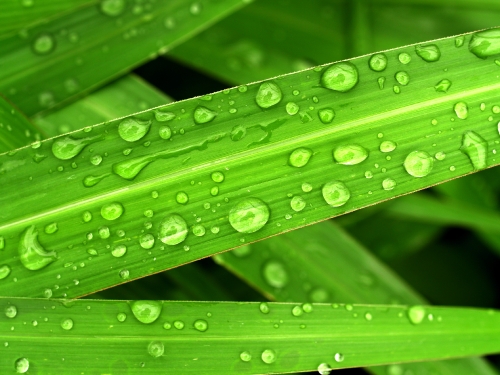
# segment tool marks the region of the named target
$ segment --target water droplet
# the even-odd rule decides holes
[[[105,220],[112,221],[117,219],[123,215],[124,209],[122,205],[118,202],[111,202],[113,203],[106,204],[102,206],[101,211],[101,215]]]
[[[446,156],[446,154],[444,152],[440,151],[435,154],[435,158],[440,161],[444,160]]]
[[[488,150],[488,144],[486,140],[474,131],[468,131],[464,133],[462,140],[462,144],[460,148],[461,152],[468,156],[473,166],[474,170],[478,170],[486,168],[486,158]]]
[[[500,53],[500,28],[496,28],[487,30],[476,33],[471,37],[469,44],[469,51],[478,57],[483,59]]]
[[[56,232],[57,232],[58,228],[56,221],[45,226],[44,231],[47,234],[52,234]]]
[[[411,56],[407,53],[401,53],[398,55],[398,59],[400,62],[401,63],[405,65],[409,63],[411,60]]]
[[[272,82],[265,82],[260,85],[255,100],[259,107],[264,108],[268,108],[273,106],[277,104],[281,101],[283,95],[278,85]]]
[[[155,239],[153,235],[148,233],[140,236],[139,240],[140,246],[144,249],[150,249],[154,247]]]
[[[33,51],[38,54],[41,55],[46,55],[52,52],[55,48],[56,44],[54,39],[53,36],[47,33],[45,33],[38,35],[34,40],[32,46]]]
[[[416,54],[423,60],[427,62],[435,62],[439,60],[441,55],[441,53],[437,45],[433,44],[429,44],[431,45],[424,45],[416,46],[415,49]]]
[[[176,329],[181,330],[184,328],[184,323],[181,321],[174,321],[174,323],[173,324]]]
[[[339,207],[344,205],[350,198],[350,192],[344,183],[340,181],[330,181],[324,185],[322,189],[322,193],[323,197],[327,204],[333,207]]]
[[[28,371],[29,367],[29,360],[26,358],[21,358],[15,361],[15,368],[17,373],[25,373]]]
[[[457,102],[454,106],[454,110],[456,114],[459,119],[466,119],[468,116],[468,107],[466,103],[464,102]]]
[[[114,247],[111,253],[112,255],[113,256],[117,258],[121,257],[125,255],[127,251],[127,247],[125,245],[121,244],[119,244]]]
[[[121,279],[125,280],[129,279],[130,275],[130,274],[129,270],[126,269],[119,271],[119,275]]]
[[[2,280],[6,278],[10,274],[11,270],[11,268],[7,265],[1,265],[0,268],[0,280]]]
[[[312,155],[312,150],[305,148],[301,147],[294,150],[289,156],[289,165],[299,168],[305,166],[309,161]]]
[[[38,241],[38,232],[33,224],[25,230],[21,236],[18,249],[21,263],[22,263],[24,267],[30,270],[40,270],[56,260],[56,252],[46,252],[45,250]]]
[[[68,160],[78,155],[83,149],[87,145],[94,142],[98,137],[94,137],[78,139],[73,138],[69,136],[66,136],[61,138],[57,138],[52,145],[52,149],[53,155],[57,158],[61,160]]]
[[[299,107],[296,103],[292,102],[288,102],[285,107],[286,111],[288,114],[293,116],[293,115],[297,114],[300,108]]]
[[[215,182],[220,183],[224,181],[225,177],[223,173],[219,171],[218,171],[211,173],[211,179]]]
[[[313,305],[309,303],[304,303],[302,306],[303,311],[307,313],[311,313],[313,310]]]
[[[193,234],[198,237],[201,237],[205,235],[206,231],[206,230],[204,226],[200,224],[196,224],[192,229]]]
[[[333,152],[333,157],[335,161],[339,164],[348,165],[353,165],[358,164],[365,160],[368,156],[368,151],[360,145],[354,144],[349,145],[343,145],[336,148]]]
[[[232,227],[237,231],[241,233],[253,233],[261,229],[268,222],[270,214],[268,206],[261,200],[257,198],[246,198],[231,208],[229,215],[229,221]]]
[[[352,89],[358,82],[358,71],[355,65],[349,62],[341,62],[332,65],[327,68],[323,73],[320,81],[322,86],[331,90],[342,92],[346,92]]]
[[[382,181],[382,185],[383,189],[387,191],[392,190],[396,185],[396,181],[391,178],[387,178]]]
[[[264,264],[263,271],[263,276],[266,282],[271,286],[275,288],[281,288],[285,287],[288,283],[289,277],[284,265],[280,262],[273,260],[269,260]]]
[[[16,306],[12,305],[8,306],[7,306],[4,311],[6,317],[11,319],[16,317],[17,315],[17,310]]]
[[[122,312],[117,314],[117,320],[120,322],[124,322],[126,320],[127,316],[125,313]]]
[[[96,185],[111,174],[107,173],[105,173],[105,174],[97,176],[90,175],[85,177],[83,181],[83,185],[86,187],[92,187]]]
[[[108,227],[104,226],[103,226],[98,229],[98,233],[101,239],[106,239],[110,237],[110,231]]]
[[[311,184],[306,182],[304,183],[302,183],[301,188],[303,192],[307,193],[313,190],[311,189],[313,188]]]
[[[69,319],[63,319],[65,320],[61,321],[61,327],[65,330],[71,330],[73,327],[74,323],[72,319],[68,318]]]
[[[148,350],[148,354],[155,358],[157,358],[163,355],[164,353],[164,345],[162,342],[158,341],[151,341],[153,342],[149,343],[147,350]]]
[[[391,141],[384,141],[380,144],[380,148],[379,146],[380,151],[386,153],[391,152],[395,150],[397,146],[395,142]]]
[[[318,111],[318,115],[321,122],[325,124],[330,124],[333,120],[335,116],[335,113],[333,109],[329,108],[325,108]]]
[[[208,328],[208,324],[205,320],[199,319],[195,321],[194,324],[193,323],[195,329],[201,332],[205,332]]]
[[[382,90],[384,87],[385,81],[385,77],[379,77],[377,80],[379,86],[379,90],[380,89]]]
[[[169,322],[165,322],[163,325],[163,328],[166,330],[170,330],[172,326]]]
[[[123,13],[124,10],[126,5],[125,0],[102,0],[100,6],[101,11],[106,15],[109,16],[114,17],[118,16]]]
[[[452,84],[450,80],[447,79],[443,79],[437,83],[434,87],[436,92],[440,92],[445,93],[448,91]]]
[[[294,306],[292,309],[292,315],[297,317],[302,315],[304,312],[301,306]]]
[[[424,306],[420,306],[416,305],[418,306],[413,306],[409,308],[407,313],[409,319],[411,323],[415,324],[419,324],[424,320],[426,313]]]
[[[300,196],[295,196],[291,199],[290,204],[291,208],[295,211],[298,212],[302,211],[305,208],[306,204],[305,200]]]
[[[264,363],[269,364],[274,363],[276,360],[276,355],[275,351],[268,349],[267,349],[262,352],[261,358]]]
[[[142,323],[147,324],[152,323],[157,320],[161,313],[162,308],[162,304],[157,301],[150,301],[140,300],[132,302],[131,307],[132,312],[136,319]]]
[[[385,70],[387,66],[387,60],[388,62],[386,55],[382,53],[379,53],[372,55],[369,60],[369,68],[376,72],[380,72]]]
[[[344,360],[344,355],[340,353],[336,353],[334,356],[335,361],[340,363],[341,362]]]
[[[3,250],[5,247],[5,238],[2,236],[0,236],[0,250]]]
[[[176,202],[180,204],[184,204],[188,203],[189,199],[187,193],[181,191],[176,194]]]
[[[367,321],[371,321],[372,319],[373,318],[371,313],[367,312],[366,314],[365,312],[365,318]]]
[[[133,142],[137,141],[141,139],[146,135],[150,128],[151,124],[151,120],[142,120],[135,118],[127,118],[122,120],[118,126],[118,132],[121,138],[128,142]]]
[[[161,126],[159,129],[159,136],[163,139],[167,140],[171,138],[172,134],[172,131],[170,127],[165,125],[166,126]]]
[[[456,48],[458,48],[462,46],[463,46],[465,39],[466,38],[462,35],[463,36],[459,36],[455,38],[455,44]]]
[[[240,359],[245,362],[249,362],[252,358],[252,356],[248,351],[244,351],[240,353]]]
[[[267,314],[271,311],[270,310],[269,305],[265,302],[263,302],[259,304],[259,309],[262,313]]]
[[[202,106],[198,106],[195,110],[193,116],[194,120],[196,124],[202,124],[210,122],[217,116],[217,113],[207,108]]]
[[[409,82],[410,79],[408,73],[404,71],[400,71],[395,74],[395,77],[398,83],[404,86],[406,86]]]
[[[317,371],[318,371],[320,375],[328,375],[330,374],[332,369],[331,368],[329,364],[325,363],[322,363],[318,366]]]
[[[423,151],[414,151],[409,153],[404,162],[404,166],[406,170],[411,176],[418,177],[424,177],[428,175],[431,171],[433,167],[433,159],[427,152]]]
[[[44,297],[47,298],[51,298],[53,293],[52,290],[47,288],[47,290],[46,288],[43,292]]]
[[[162,242],[168,245],[176,245],[184,241],[188,233],[188,229],[186,221],[178,214],[170,214],[163,219],[160,224],[159,235]]]

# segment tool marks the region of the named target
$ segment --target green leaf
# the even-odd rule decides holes
[[[448,357],[486,354],[500,351],[500,312],[492,310],[414,306],[410,308],[403,306],[283,304],[138,301],[99,301],[87,300],[69,301],[2,298],[0,302],[0,338],[5,345],[0,361],[2,373],[18,372],[65,373],[71,368],[71,373],[113,373],[140,372],[144,374],[156,374],[160,372],[192,374],[209,374],[232,373],[236,374],[269,373],[315,370],[324,362],[323,368],[342,368]]]
[[[0,195],[5,198],[4,208],[0,213],[0,234],[5,240],[3,263],[13,269],[11,277],[0,284],[1,294],[21,293],[25,296],[41,296],[49,289],[56,297],[79,296],[188,262],[396,197],[498,164],[492,151],[498,139],[497,123],[500,116],[494,104],[500,100],[500,83],[496,79],[499,67],[492,58],[480,59],[466,48],[473,34],[423,44],[427,52],[417,54],[415,45],[385,52],[389,64],[383,72],[370,70],[370,56],[284,76],[278,78],[176,103],[43,142],[37,150],[26,148],[0,156],[2,179]],[[57,254],[45,268],[34,272],[22,265],[18,256],[33,250],[25,244],[28,236],[36,244],[34,253],[45,257],[43,249]],[[444,93],[439,84],[445,78],[454,84]],[[33,159],[37,153],[47,157],[39,164]],[[43,227],[58,228],[57,232],[47,233]],[[55,290],[53,280],[58,275],[62,276]],[[380,77],[385,77],[383,88],[379,87]],[[19,167],[9,170],[13,162]],[[15,277],[16,289],[11,286]]]
[[[171,2],[155,2],[149,1],[134,5],[128,0],[94,0],[57,17],[48,19],[44,23],[30,26],[18,34],[0,36],[2,69],[0,73],[0,91],[10,99],[25,113],[30,116],[95,88],[111,80],[138,65],[163,53],[212,23],[243,6],[242,0],[225,0],[219,1],[203,0],[195,3],[187,0]]]

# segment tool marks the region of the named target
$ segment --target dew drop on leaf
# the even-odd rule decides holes
[[[302,315],[304,312],[302,308],[300,307],[302,306],[294,306],[291,311],[293,316],[297,317]]]
[[[162,139],[166,140],[170,139],[172,135],[172,131],[170,127],[165,125],[159,128],[159,135]]]
[[[350,191],[343,182],[339,181],[331,181],[327,183],[322,187],[322,193],[323,197],[327,204],[333,207],[339,207],[344,205],[350,198]]]
[[[399,84],[403,85],[404,86],[408,85],[410,79],[408,73],[404,71],[400,71],[395,74],[395,78]]]
[[[240,353],[240,359],[245,362],[249,362],[252,358],[252,356],[248,351],[244,351]]]
[[[268,303],[264,302],[263,302],[259,304],[259,309],[262,313],[267,314],[271,311],[270,310]]]
[[[379,149],[380,149],[381,152],[386,153],[391,152],[395,150],[397,146],[395,142],[391,141],[383,141],[380,145]]]
[[[390,178],[387,178],[382,181],[382,186],[384,190],[388,191],[394,189],[394,188],[396,185],[396,183],[394,179]]]
[[[358,71],[355,65],[349,62],[342,62],[331,65],[327,68],[323,73],[320,80],[321,85],[326,88],[332,90],[340,92],[346,92],[352,89],[358,82]]]
[[[264,363],[269,364],[274,363],[276,360],[276,352],[270,349],[267,349],[263,351],[261,355],[261,358]]]
[[[435,62],[439,60],[441,56],[441,53],[438,46],[434,44],[429,44],[431,45],[420,45],[415,47],[415,51],[418,56],[423,60],[427,62]]]
[[[261,229],[268,222],[270,214],[268,206],[261,200],[257,198],[246,198],[232,207],[229,213],[229,222],[235,230],[241,233],[253,233]]]
[[[297,114],[299,110],[299,106],[295,103],[293,102],[288,102],[285,107],[287,113],[292,116]]]
[[[291,199],[290,204],[291,208],[296,212],[300,212],[301,211],[305,208],[306,204],[305,200],[300,196],[295,196]]]
[[[459,150],[466,155],[472,163],[474,170],[478,170],[486,168],[486,160],[488,149],[488,144],[486,140],[477,133],[473,131],[468,131],[463,134],[462,144]]]
[[[151,341],[153,342],[149,343],[147,350],[148,350],[149,355],[153,356],[151,357],[157,358],[163,355],[164,353],[164,345],[162,342],[158,341]]]
[[[182,191],[181,192],[177,192],[176,197],[176,202],[180,204],[187,204],[189,200],[188,194]]]
[[[193,226],[192,231],[195,236],[200,237],[204,236],[206,232],[206,230],[204,226],[200,224],[195,224],[197,225]]]
[[[384,71],[386,69],[388,60],[387,59],[386,55],[382,53],[378,53],[371,56],[368,63],[371,70],[378,72]]]
[[[0,280],[2,280],[8,277],[11,272],[11,268],[7,265],[1,265],[0,268]]]
[[[469,51],[473,53],[476,56],[483,59],[500,53],[500,28],[494,28],[473,34],[470,40],[469,45]]]
[[[155,109],[154,111],[155,115],[155,119],[160,122],[165,122],[173,120],[176,116],[173,112],[168,111],[160,109]]]
[[[4,311],[6,317],[11,319],[16,317],[18,312],[16,306],[12,305],[8,306],[7,306]]]
[[[112,221],[118,219],[123,214],[124,210],[124,209],[121,203],[117,202],[111,202],[113,203],[106,204],[102,206],[101,211],[101,215],[105,220]]]
[[[185,325],[184,326],[184,322],[177,320],[176,322],[175,320],[173,324],[176,329],[181,330],[183,329]]]
[[[29,367],[30,364],[28,359],[26,358],[20,358],[16,360],[15,364],[15,368],[17,373],[25,373],[28,371]]]
[[[18,249],[21,263],[22,263],[24,267],[30,270],[40,270],[56,260],[56,252],[47,252],[38,241],[38,232],[33,224],[25,230],[21,236]]]
[[[339,363],[343,361],[344,359],[344,355],[340,353],[336,353],[334,356],[335,361]]]
[[[57,158],[61,160],[68,160],[78,155],[82,151],[84,147],[93,142],[97,138],[88,138],[76,139],[69,136],[64,136],[66,137],[57,138],[52,145],[52,149],[53,155]]]
[[[188,229],[186,221],[178,214],[170,214],[163,219],[160,224],[159,233],[159,237],[162,242],[168,245],[176,245],[184,241],[188,233]]]
[[[207,108],[202,106],[198,106],[195,110],[193,115],[195,123],[198,124],[202,124],[207,123],[213,120],[217,115],[217,113]]]
[[[416,177],[424,177],[428,175],[431,171],[433,167],[433,158],[427,152],[423,151],[413,151],[406,156],[404,163],[404,167],[409,175]]]
[[[318,112],[318,116],[321,122],[325,124],[330,124],[333,120],[335,116],[335,113],[333,109],[329,108],[323,108],[325,109],[320,109]]]
[[[65,330],[71,330],[73,328],[74,324],[73,320],[69,318],[62,320],[61,323],[61,327]]]
[[[137,141],[141,139],[146,135],[150,128],[151,124],[151,120],[142,120],[134,118],[127,118],[122,120],[118,126],[118,132],[121,138],[128,142],[133,142]]]
[[[161,313],[162,309],[162,304],[157,301],[152,301],[141,300],[137,301],[133,301],[131,305],[131,310],[133,314],[139,322],[146,324],[150,324],[157,320]]]
[[[398,59],[400,62],[401,63],[405,65],[409,63],[411,60],[411,56],[407,53],[403,52],[398,55]]]
[[[258,106],[265,109],[273,106],[279,103],[282,99],[282,94],[281,90],[278,85],[272,82],[265,82],[260,85],[255,99]]]
[[[205,320],[201,319],[199,319],[195,321],[193,325],[195,329],[201,332],[205,332],[208,328],[208,324]]]
[[[125,255],[127,251],[127,247],[126,246],[122,244],[117,244],[119,245],[115,245],[111,253],[113,257],[117,258],[121,257]]]
[[[122,312],[117,314],[117,320],[120,322],[124,322],[126,320],[127,316],[125,313]]]
[[[289,155],[289,159],[288,161],[291,166],[299,168],[305,166],[309,161],[312,155],[312,150],[305,148],[301,147],[296,149]]]
[[[466,103],[464,102],[458,102],[454,105],[454,109],[455,113],[459,119],[463,119],[461,120],[467,119],[468,115],[468,107]]]
[[[412,324],[419,324],[424,320],[426,313],[425,308],[422,306],[417,305],[409,308],[407,313],[409,319]]]
[[[220,183],[224,181],[225,177],[223,173],[219,171],[218,171],[211,173],[211,179],[215,182]]]
[[[311,191],[312,191],[312,185],[310,183],[304,182],[306,183],[302,183],[301,188],[303,192],[307,193]]]
[[[269,260],[264,264],[262,272],[264,280],[272,287],[277,288],[282,288],[286,286],[289,281],[289,277],[284,265],[280,262],[275,260]]]
[[[443,79],[437,83],[434,87],[436,92],[440,92],[445,93],[448,91],[452,84],[450,80],[447,79]]]
[[[322,363],[318,366],[317,370],[320,375],[329,375],[331,372],[331,366],[326,363]]]
[[[55,49],[56,43],[53,36],[47,33],[45,33],[38,35],[34,40],[32,46],[33,51],[37,54],[42,55],[46,55],[50,53]]]
[[[358,164],[365,160],[368,156],[368,150],[361,146],[356,144],[352,144],[350,145],[343,145],[336,147],[333,151],[333,157],[335,161],[339,164],[348,165],[353,165]]]
[[[148,233],[144,234],[142,234],[139,239],[140,246],[144,249],[150,249],[154,247],[155,239],[153,235]]]

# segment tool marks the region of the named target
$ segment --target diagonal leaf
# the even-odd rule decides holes
[[[321,305],[193,302],[127,301],[100,301],[90,300],[68,301],[5,298],[0,300],[0,337],[6,345],[0,358],[1,373],[19,372],[58,373],[113,373],[140,372],[144,374],[170,373],[197,374],[267,374],[284,372],[361,366],[447,357],[484,354],[500,351],[500,344],[497,338],[500,331],[500,313],[493,310],[456,308],[388,306],[380,305]]]
[[[77,296],[179,265],[251,242],[377,203],[498,164],[493,150],[498,138],[497,123],[500,118],[496,103],[500,103],[499,67],[488,54],[498,54],[497,29],[385,52],[388,64],[383,73],[369,69],[380,70],[386,58],[365,56],[354,60],[317,68],[177,103],[43,142],[37,150],[26,148],[0,156],[2,179],[0,194],[4,199],[0,213],[0,235],[4,238],[3,264],[13,272],[0,286],[0,294]],[[37,153],[47,157],[38,164],[33,158]],[[10,285],[17,279],[15,291]]]
[[[21,34],[0,36],[2,68],[0,72],[0,91],[15,103],[24,112],[30,116],[99,86],[107,82],[149,59],[155,58],[160,53],[165,53],[171,48],[212,23],[243,6],[245,2],[241,0],[225,0],[219,1],[205,0],[194,2],[187,0],[163,2],[146,1],[135,5],[129,0],[93,0],[67,14],[63,14],[45,23],[24,29]]]

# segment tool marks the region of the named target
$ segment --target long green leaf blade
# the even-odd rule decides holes
[[[494,353],[499,351],[500,313],[493,310],[454,308],[357,305],[320,305],[237,303],[134,301],[95,301],[89,300],[69,301],[21,299],[0,299],[0,336],[4,345],[0,363],[2,374],[29,368],[30,372],[77,374],[93,372],[106,373],[140,372],[144,374],[172,373],[197,374],[266,374],[295,371],[315,370],[324,362],[328,368],[354,367],[387,363]]]
[[[38,150],[26,148],[0,156],[2,179],[0,195],[6,199],[0,214],[0,234],[5,240],[3,263],[13,271],[9,279],[0,284],[0,294],[15,293],[10,283],[16,278],[16,292],[28,296],[39,296],[48,290],[56,296],[77,296],[182,264],[251,242],[377,203],[498,164],[492,151],[498,138],[496,104],[500,99],[498,66],[492,58],[480,59],[466,47],[486,38],[478,33],[385,52],[389,63],[383,74],[368,68],[369,56],[276,78],[272,81],[234,88],[209,96],[187,100],[44,142]],[[359,82],[348,91],[339,78],[359,72]],[[47,156],[39,165],[32,160],[35,152]],[[444,77],[453,83],[448,93],[442,91]],[[5,170],[14,161],[21,165],[14,171]],[[473,48],[476,54],[498,52],[493,48],[479,51]],[[427,62],[417,54],[435,60],[440,51],[440,61]],[[379,77],[386,77],[384,87],[379,89]],[[24,182],[32,176],[33,186]],[[484,35],[495,34],[499,30],[490,30]],[[404,71],[411,81],[401,78]]]

